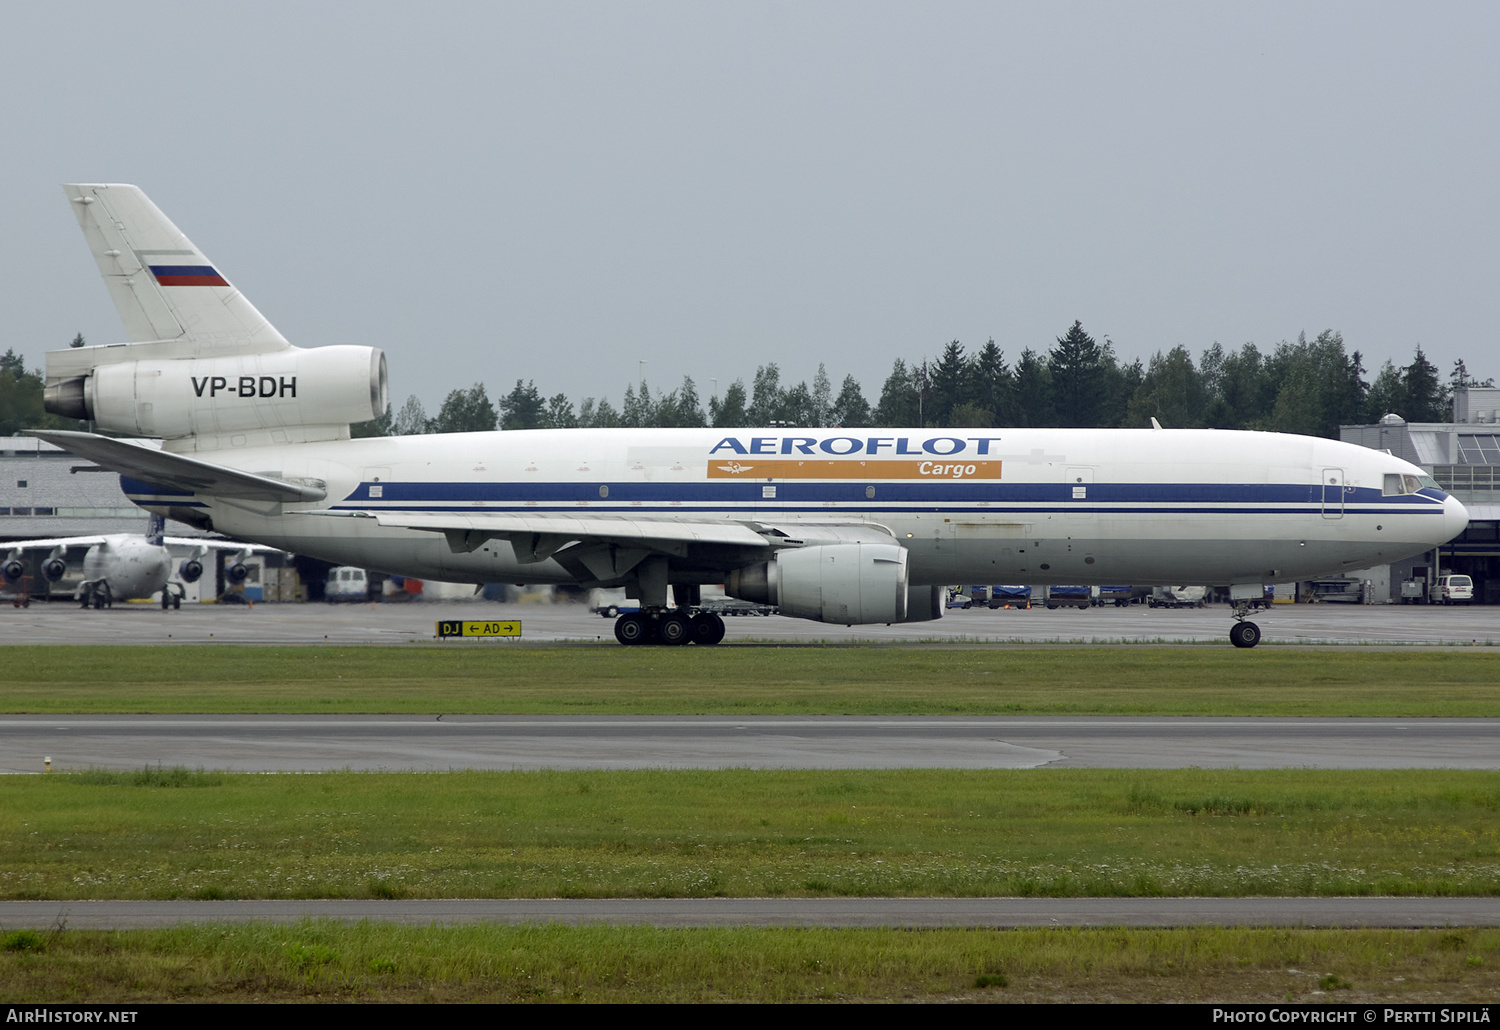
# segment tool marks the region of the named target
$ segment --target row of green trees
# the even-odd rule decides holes
[[[676,389],[654,393],[645,379],[626,386],[619,409],[606,398],[587,397],[576,406],[563,392],[545,398],[531,381],[517,380],[513,390],[492,402],[483,383],[451,391],[435,415],[429,416],[415,395],[380,419],[353,427],[357,436],[404,435],[504,429],[599,427],[758,427],[778,423],[808,427],[1145,427],[1153,417],[1171,428],[1262,429],[1336,438],[1340,424],[1372,423],[1391,411],[1411,421],[1447,421],[1454,388],[1494,383],[1474,379],[1460,359],[1445,380],[1417,346],[1412,362],[1400,367],[1388,360],[1368,383],[1360,351],[1349,352],[1335,330],[1280,344],[1264,355],[1251,343],[1230,351],[1215,343],[1196,358],[1181,345],[1143,362],[1121,363],[1107,337],[1100,343],[1076,321],[1044,354],[1026,347],[1012,363],[992,339],[970,354],[958,340],[947,344],[936,359],[896,360],[873,406],[852,374],[845,376],[836,390],[823,364],[810,384],[784,384],[777,364],[760,365],[748,387],[741,379],[705,403],[689,376]],[[23,358],[12,350],[0,357],[0,436],[31,428],[74,428],[76,423],[43,413],[41,373],[26,370]]]
[[[43,405],[43,377],[39,371],[27,371],[23,355],[17,355],[13,349],[7,349],[4,355],[0,355],[0,436],[12,436],[29,429],[76,429],[80,426],[76,420],[64,419],[45,413]]]
[[[1012,364],[992,339],[970,354],[958,340],[947,345],[935,360],[896,360],[873,407],[852,375],[846,375],[837,391],[822,364],[811,384],[784,385],[777,364],[760,365],[749,388],[741,379],[704,405],[690,376],[677,389],[655,394],[644,380],[627,386],[618,410],[606,399],[586,398],[576,407],[563,392],[544,398],[533,382],[518,380],[512,390],[492,403],[482,382],[449,394],[437,415],[429,417],[415,396],[383,419],[355,428],[360,435],[578,427],[756,427],[779,423],[809,427],[1146,427],[1152,418],[1172,428],[1258,429],[1337,438],[1339,425],[1370,423],[1393,411],[1410,421],[1441,422],[1450,418],[1452,390],[1479,384],[1460,359],[1445,381],[1419,346],[1405,367],[1388,360],[1369,383],[1359,351],[1348,352],[1338,331],[1278,344],[1265,355],[1252,343],[1230,351],[1215,343],[1196,358],[1181,345],[1143,362],[1121,363],[1107,337],[1101,344],[1076,321],[1044,355],[1027,347]]]

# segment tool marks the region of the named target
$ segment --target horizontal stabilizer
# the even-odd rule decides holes
[[[127,476],[149,484],[226,498],[288,502],[321,500],[327,495],[323,484],[296,483],[225,467],[176,453],[164,451],[130,440],[105,437],[94,434],[68,431],[31,431],[31,435]]]

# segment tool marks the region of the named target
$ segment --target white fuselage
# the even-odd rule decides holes
[[[151,544],[144,536],[128,534],[112,534],[86,551],[83,568],[85,585],[107,584],[109,596],[116,601],[149,597],[165,589],[171,574],[171,557],[167,547]]]
[[[425,578],[471,582],[575,583],[577,576],[552,559],[522,563],[509,543],[498,538],[473,551],[454,551],[442,533],[378,526],[372,520],[300,514],[315,509],[393,513],[565,515],[629,519],[736,522],[812,535],[820,524],[878,526],[908,550],[912,583],[1230,584],[1296,580],[1389,562],[1438,546],[1463,530],[1468,517],[1461,503],[1434,488],[1410,489],[1422,470],[1388,454],[1336,441],[1266,433],[1201,430],[618,429],[517,431],[348,440],[191,452],[199,459],[279,478],[327,483],[324,502],[290,504],[162,493],[126,480],[127,494],[156,512],[198,508],[218,531],[330,561]],[[723,563],[708,552],[673,559],[685,581],[718,582]],[[1409,486],[1393,492],[1390,477]]]

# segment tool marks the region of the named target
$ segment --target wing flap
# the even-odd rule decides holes
[[[184,455],[157,449],[132,440],[111,438],[88,433],[68,431],[31,431],[31,435],[118,472],[146,483],[191,492],[200,492],[219,497],[267,501],[304,502],[322,500],[327,490],[320,485],[290,482],[226,467]]]
[[[637,544],[655,549],[675,551],[690,544],[768,548],[772,542],[752,527],[733,521],[689,521],[553,515],[490,514],[415,514],[375,511],[305,512],[305,514],[369,518],[384,528],[397,528],[444,533],[454,551],[472,551],[491,538],[507,539],[515,545],[518,557],[539,562],[573,541],[591,541]]]

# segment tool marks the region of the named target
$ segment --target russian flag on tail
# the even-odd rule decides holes
[[[230,285],[211,265],[149,265],[150,270],[160,286],[217,286],[226,287]]]

